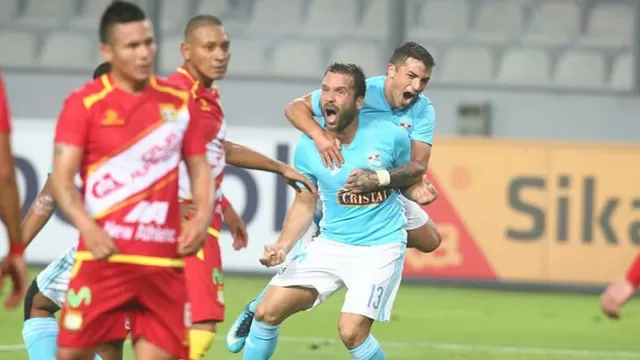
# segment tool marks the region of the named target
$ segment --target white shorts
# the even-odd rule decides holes
[[[420,206],[420,205],[408,199],[401,194],[399,197],[404,206],[405,210],[405,215],[407,219],[407,231],[416,229],[421,227],[427,223],[429,219],[428,215]]]
[[[390,319],[392,307],[400,285],[406,247],[405,243],[397,243],[373,246],[354,246],[320,238],[316,238],[307,245],[306,251],[299,254],[272,278],[270,285],[283,287],[298,286],[315,288],[320,293],[312,308],[316,307],[345,285],[347,290],[341,312],[359,314],[378,321],[386,321]]]
[[[61,256],[48,265],[47,267],[38,274],[36,280],[40,293],[55,303],[60,309],[65,302],[67,289],[69,285],[71,273],[75,260],[76,247],[74,246],[68,250]]]

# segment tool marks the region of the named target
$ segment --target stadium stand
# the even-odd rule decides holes
[[[623,0],[408,0],[406,38],[423,43],[437,55],[438,70],[434,80],[441,83],[612,90],[631,90],[634,60],[632,54],[635,15],[633,2]],[[213,13],[223,18],[233,36],[234,59],[230,75],[256,76],[313,77],[331,60],[348,60],[361,63],[367,72],[373,73],[384,68],[386,51],[382,45],[387,33],[389,0],[156,0],[162,3],[160,30],[163,36],[160,52],[163,73],[173,70],[180,60],[177,50],[183,24],[194,13]],[[3,0],[0,15],[0,44],[12,44],[11,51],[0,54],[0,66],[7,68],[34,69],[88,70],[99,61],[96,31],[99,15],[109,0]],[[144,7],[155,2],[147,0],[137,0]]]

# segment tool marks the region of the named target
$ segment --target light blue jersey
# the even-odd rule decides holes
[[[411,145],[405,131],[388,121],[373,119],[360,113],[360,121],[356,135],[352,143],[342,148],[344,163],[341,168],[333,169],[325,167],[314,142],[304,135],[296,147],[294,158],[294,167],[317,185],[323,205],[323,215],[319,225],[323,238],[351,245],[379,245],[397,242],[406,242],[406,221],[403,205],[398,198],[399,194],[396,190],[383,190],[365,194],[355,194],[345,191],[343,187],[351,171],[356,169],[373,170],[386,170],[402,166],[410,161]]]
[[[371,77],[366,80],[367,85],[364,105],[359,114],[372,118],[389,119],[395,124],[405,129],[408,133],[411,140],[426,143],[432,145],[435,125],[435,110],[430,99],[422,94],[419,94],[413,102],[405,108],[401,109],[391,109],[389,104],[384,95],[384,83],[386,76],[379,76]],[[311,99],[314,116],[320,117],[320,122],[324,123],[320,102],[321,90],[317,90],[311,93]]]

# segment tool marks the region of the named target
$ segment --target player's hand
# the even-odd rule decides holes
[[[246,225],[241,217],[235,211],[232,206],[227,206],[222,212],[223,217],[224,221],[228,228],[232,236],[233,241],[232,247],[237,251],[247,247],[248,241],[248,235],[246,229]]]
[[[23,299],[26,293],[27,289],[28,274],[24,256],[20,255],[9,255],[4,258],[0,264],[0,290],[3,290],[4,281],[6,276],[10,276],[13,287],[12,288],[12,292],[6,300],[4,306],[8,309],[15,308]]]
[[[263,254],[259,260],[261,264],[267,267],[271,267],[276,266],[282,264],[285,260],[287,255],[284,249],[280,246],[276,244],[271,245],[265,245]]]
[[[351,172],[345,184],[345,189],[354,193],[364,193],[373,191],[379,189],[380,185],[377,173],[373,171],[367,170],[356,169]]]
[[[438,192],[434,185],[424,176],[422,181],[415,184],[406,189],[402,192],[407,198],[421,205],[425,206],[430,204],[434,202],[438,196]]]
[[[178,253],[183,256],[188,256],[196,254],[203,246],[206,240],[207,229],[209,222],[206,216],[197,216],[187,220],[184,224],[180,235],[178,239]]]
[[[94,259],[101,260],[105,260],[118,251],[114,240],[109,236],[105,230],[96,223],[92,223],[89,227],[80,231],[86,247],[92,254]]]
[[[317,189],[309,180],[308,178],[299,172],[287,165],[284,165],[280,171],[281,175],[284,179],[287,184],[292,187],[298,192],[302,191],[302,188],[297,184],[299,183],[303,184],[305,188],[312,192],[314,195],[318,196]]]
[[[321,136],[319,136],[313,139],[317,148],[320,153],[323,162],[325,167],[329,167],[332,169],[335,167],[340,167],[344,162],[340,149],[341,145],[340,141],[331,133],[327,131],[323,131]]]
[[[603,311],[605,315],[613,319],[620,319],[620,308],[633,297],[635,290],[634,286],[630,282],[624,279],[611,283],[602,295],[600,299],[602,311]]]

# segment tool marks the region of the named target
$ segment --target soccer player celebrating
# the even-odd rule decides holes
[[[76,246],[73,246],[39,273],[29,287],[24,304],[24,320],[22,334],[28,355],[30,359],[55,359],[57,347],[56,343],[59,329],[55,314],[64,304],[76,252]],[[47,223],[57,207],[54,197],[52,184],[50,175],[23,219],[22,226],[23,243],[28,246]],[[122,344],[108,344],[102,346],[97,352],[107,358],[122,358]],[[93,75],[94,80],[110,72],[111,68],[110,63],[104,62],[95,69]],[[127,320],[123,316],[122,323],[122,336],[126,336],[128,332],[126,325]],[[102,359],[99,355],[95,359]]]
[[[639,253],[627,272],[626,276],[622,279],[616,281],[609,285],[601,297],[601,307],[605,315],[618,320],[620,316],[620,308],[632,298],[636,291],[640,286],[640,255]]]
[[[299,182],[313,190],[313,186],[306,177],[285,164],[271,159],[245,147],[225,140],[226,128],[223,111],[220,102],[220,95],[213,82],[224,77],[231,55],[229,38],[221,21],[212,15],[198,15],[190,20],[184,31],[184,39],[181,50],[185,63],[169,79],[172,83],[180,85],[192,93],[197,107],[192,116],[199,117],[201,129],[207,140],[207,157],[211,165],[211,170],[218,186],[223,181],[225,162],[238,167],[268,171],[279,174],[290,184],[295,186]],[[215,338],[216,324],[224,320],[224,306],[221,255],[218,240],[221,229],[222,217],[227,221],[226,213],[231,206],[217,186],[217,206],[208,233],[209,237],[202,250],[195,256],[187,258],[185,267],[192,325],[189,333],[190,359],[196,360],[203,359]],[[183,181],[187,171],[181,171],[180,196],[188,206],[192,193],[188,181]],[[246,236],[243,241],[235,239],[234,247],[238,249],[246,246]],[[212,273],[221,275],[212,280]]]
[[[205,154],[204,138],[197,127],[197,117],[190,117],[191,98],[190,94],[151,74],[156,48],[151,23],[136,4],[114,0],[105,11],[100,22],[101,52],[112,66],[111,73],[85,85],[67,98],[56,125],[52,182],[57,203],[81,234],[66,301],[62,310],[57,359],[91,359],[100,344],[123,341],[120,319],[123,315],[131,318],[131,330],[137,359],[168,359],[188,358],[187,334],[188,310],[182,256],[195,254],[202,247],[213,208],[213,183]],[[181,230],[181,216],[178,198],[178,174],[181,158],[185,161],[189,172],[195,212]],[[79,170],[83,184],[82,193],[75,187],[74,178]]]
[[[244,360],[270,359],[274,352],[281,323],[288,317],[297,312],[314,308],[343,287],[347,288],[339,322],[339,335],[353,359],[387,359],[378,342],[370,333],[373,321],[388,321],[400,281],[406,245],[406,220],[397,191],[389,188],[356,194],[343,187],[351,170],[364,168],[374,171],[383,171],[408,164],[411,158],[411,143],[405,131],[389,121],[375,119],[368,114],[359,111],[363,106],[366,89],[365,77],[358,65],[337,63],[328,67],[323,80],[320,104],[326,123],[326,129],[334,134],[343,144],[344,165],[334,172],[324,167],[318,150],[309,137],[302,137],[295,150],[294,166],[317,185],[324,202],[324,214],[320,233],[315,240],[272,279],[263,299],[258,306],[244,352]],[[307,191],[298,193],[287,214],[282,232],[275,244],[266,246],[261,262],[269,267],[281,264],[293,246],[308,229],[316,210],[317,198]],[[411,179],[412,175],[406,175],[406,183],[421,182],[421,177]]]
[[[367,93],[361,113],[390,120],[393,124],[404,129],[410,135],[412,151],[411,162],[403,166],[389,171],[383,170],[379,172],[354,170],[344,186],[353,192],[368,191],[389,187],[400,188],[407,185],[406,180],[415,178],[402,175],[423,176],[422,170],[428,167],[435,125],[435,110],[429,99],[422,94],[430,78],[435,62],[430,53],[422,46],[413,42],[407,42],[396,48],[390,59],[386,76],[378,76],[367,79]],[[340,167],[343,159],[338,145],[340,141],[333,133],[319,124],[314,118],[323,116],[320,102],[321,90],[317,90],[301,98],[293,101],[286,109],[286,116],[293,125],[313,140],[320,153],[322,161],[327,167]],[[440,244],[441,238],[434,224],[419,205],[400,196],[405,208],[405,213],[407,218],[408,246],[427,252],[434,251]],[[256,306],[264,294],[264,290],[255,301],[254,299],[237,318],[227,334],[226,341],[228,349],[232,352],[238,352],[243,348]],[[436,199],[437,192],[429,183],[431,196],[427,203]],[[328,115],[329,119],[335,119],[336,114],[330,111]]]
[[[20,227],[20,210],[18,189],[16,178],[10,138],[11,126],[9,115],[9,107],[1,74],[0,76],[0,217],[6,226],[9,243],[9,253],[0,264],[0,291],[3,287],[5,277],[10,276],[13,286],[12,292],[5,302],[5,308],[13,308],[18,305],[23,298],[27,287],[27,270],[23,254],[24,250]]]

